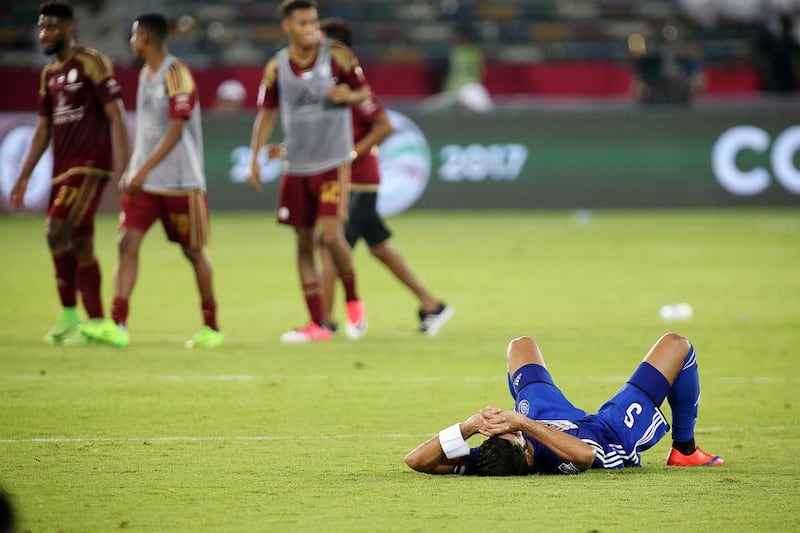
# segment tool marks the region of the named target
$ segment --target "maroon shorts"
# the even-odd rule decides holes
[[[282,177],[278,200],[277,219],[279,223],[300,227],[314,227],[318,218],[329,217],[336,217],[346,221],[348,208],[350,165],[346,165],[318,174],[303,176],[286,174]]]
[[[123,195],[119,228],[123,229],[130,228],[146,232],[156,220],[160,219],[169,240],[193,248],[199,248],[207,245],[209,233],[209,220],[207,196],[202,190],[193,190],[170,193],[154,193],[142,191],[135,196]]]
[[[48,218],[62,219],[72,226],[74,235],[86,236],[90,237],[94,235],[94,220],[102,194],[108,181],[107,177],[88,174],[73,174],[51,187],[47,214]]]

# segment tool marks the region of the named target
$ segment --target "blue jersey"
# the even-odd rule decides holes
[[[591,468],[614,469],[641,465],[640,453],[656,444],[669,430],[669,426],[660,410],[646,391],[631,383],[627,383],[593,415],[574,406],[555,385],[548,371],[540,365],[530,364],[519,369],[509,383],[511,391],[516,403],[515,410],[527,417],[583,440],[594,448],[596,456]],[[526,436],[533,448],[533,462],[532,473],[569,474],[578,473],[579,469],[573,464],[562,459],[536,440]]]

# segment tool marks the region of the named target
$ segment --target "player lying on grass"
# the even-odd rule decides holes
[[[461,422],[443,430],[408,453],[404,460],[413,470],[433,474],[470,474],[488,476],[540,474],[575,474],[590,468],[607,469],[640,466],[640,453],[654,446],[670,428],[659,408],[666,397],[672,411],[673,441],[667,464],[671,466],[720,466],[725,463],[721,457],[708,454],[695,445],[694,430],[699,400],[699,377],[694,346],[686,339],[673,332],[660,337],[622,388],[595,413],[590,414],[574,406],[554,383],[538,345],[529,337],[515,338],[507,347],[508,385],[516,406],[514,412],[489,406]],[[477,448],[470,448],[465,439],[480,433],[488,437]]]

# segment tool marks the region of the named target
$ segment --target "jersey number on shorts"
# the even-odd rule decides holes
[[[336,204],[339,202],[340,192],[340,182],[324,182],[321,189],[320,202],[330,204]]]
[[[171,213],[169,214],[171,224],[175,231],[177,231],[180,235],[184,235],[188,233],[189,229],[189,216],[186,214],[179,214]]]
[[[62,186],[59,190],[58,194],[54,202],[55,205],[68,207],[68,206],[72,205],[77,197],[80,188],[67,186]]]
[[[637,403],[632,403],[626,411],[626,415],[624,421],[625,425],[629,428],[633,428],[634,424],[634,417],[642,413],[642,406]]]

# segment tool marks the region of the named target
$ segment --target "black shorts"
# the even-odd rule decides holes
[[[377,211],[377,192],[351,192],[348,222],[345,227],[345,235],[349,245],[353,248],[360,238],[364,239],[370,247],[378,245],[389,239],[391,235]]]

